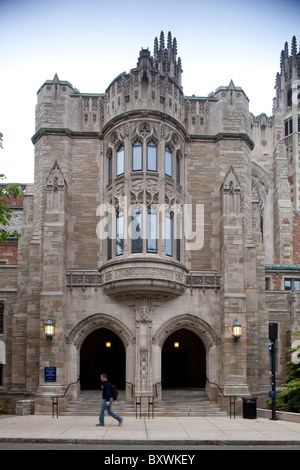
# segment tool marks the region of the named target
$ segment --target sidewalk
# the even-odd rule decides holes
[[[300,445],[300,423],[289,422],[281,420],[273,421],[267,418],[245,419],[238,417],[231,419],[227,417],[157,417],[153,419],[144,418],[126,417],[121,426],[109,416],[105,416],[105,427],[96,427],[98,417],[86,416],[62,416],[58,418],[46,415],[31,415],[25,416],[5,415],[0,417],[0,442],[38,442],[59,443],[126,444],[145,444],[152,445],[157,444],[202,445],[236,445],[240,444],[273,445]]]

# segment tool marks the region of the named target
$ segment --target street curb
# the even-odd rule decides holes
[[[112,440],[92,439],[70,439],[46,438],[48,439],[40,438],[0,438],[0,443],[28,443],[61,444],[80,444],[93,445],[97,444],[103,446],[108,445],[147,446],[151,445],[155,446],[164,445],[185,446],[189,445],[202,446],[246,446],[244,445],[253,446],[290,446],[295,445],[300,446],[300,441],[288,440],[284,441],[280,440],[194,440],[142,440],[116,439]]]

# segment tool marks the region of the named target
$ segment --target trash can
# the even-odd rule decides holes
[[[252,398],[243,398],[243,418],[248,419],[255,419],[257,418],[256,403],[256,398],[250,397]]]

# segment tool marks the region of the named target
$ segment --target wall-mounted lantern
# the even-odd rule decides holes
[[[242,334],[242,327],[240,323],[236,320],[233,325],[232,332],[235,342],[237,342],[241,336]]]
[[[108,341],[106,343],[106,348],[111,348],[111,343],[112,342]]]
[[[47,337],[48,341],[52,341],[52,339],[55,333],[55,329],[54,322],[51,320],[47,320],[45,323],[45,336]]]
[[[177,349],[179,348],[179,343],[180,342],[176,341],[174,343],[174,348]]]

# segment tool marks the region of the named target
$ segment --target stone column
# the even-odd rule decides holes
[[[244,286],[244,235],[243,218],[241,214],[240,201],[240,184],[233,168],[231,167],[226,176],[221,189],[222,205],[221,236],[222,278],[222,285],[221,294],[222,304],[223,343],[222,347],[224,392],[227,395],[244,396],[249,394],[247,382],[247,361],[246,338],[246,298]],[[232,326],[236,319],[242,324],[243,334],[239,341],[235,343],[232,333]]]
[[[64,331],[65,327],[64,282],[65,277],[66,229],[66,185],[61,171],[56,161],[47,179],[45,220],[43,226],[42,265],[42,274],[41,278],[42,288],[40,300],[40,369],[39,384],[35,402],[35,408],[37,412],[42,412],[51,405],[49,395],[62,395],[66,385],[64,357],[65,347]],[[55,322],[55,335],[51,343],[45,338],[44,329],[45,322],[49,319]],[[44,371],[46,367],[56,367],[56,382],[45,382]]]
[[[136,395],[147,396],[152,392],[152,386],[153,382],[152,377],[152,303],[150,298],[138,298],[135,303],[136,315],[136,361],[135,384]]]

